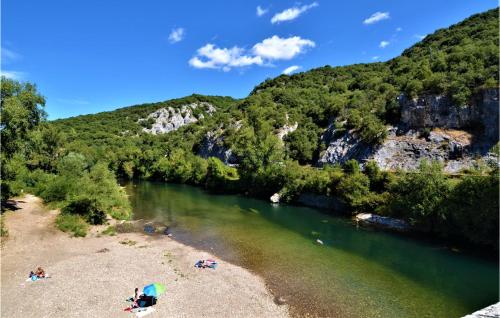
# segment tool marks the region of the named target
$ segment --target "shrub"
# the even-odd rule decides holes
[[[82,217],[78,215],[66,214],[59,214],[56,219],[56,225],[61,231],[66,232],[70,232],[76,237],[85,237],[88,229],[88,225]]]
[[[394,197],[391,203],[391,209],[396,215],[407,219],[422,230],[433,232],[438,232],[447,217],[447,213],[444,205],[450,193],[451,185],[447,178],[442,172],[442,167],[440,163],[436,162],[430,163],[423,161],[417,171],[405,174],[390,186]]]
[[[448,213],[452,223],[456,226],[459,232],[465,237],[471,241],[478,244],[490,246],[498,250],[498,245],[499,229],[498,225],[499,219],[499,199],[498,195],[499,191],[499,185],[498,170],[495,170],[486,176],[477,174],[466,176],[463,179],[452,191],[448,205]]]
[[[89,223],[95,225],[104,223],[106,219],[106,213],[98,208],[96,202],[87,198],[81,198],[70,202],[69,204],[62,209],[62,214],[67,214],[78,215],[82,217]]]
[[[368,177],[363,174],[359,172],[357,172],[350,174],[346,174],[344,178],[339,182],[337,192],[339,194],[341,199],[354,211],[364,210],[362,208],[366,205],[369,194],[370,194],[369,187],[370,182]]]
[[[2,216],[0,216],[0,237],[8,237],[8,230],[5,225],[4,221],[4,217]]]
[[[59,176],[53,180],[48,184],[46,184],[42,191],[38,194],[47,202],[55,202],[60,201],[58,202],[64,201],[68,198],[69,194],[73,193],[76,186],[75,181],[64,177]]]
[[[226,166],[219,159],[211,156],[208,160],[207,176],[206,183],[207,188],[218,191],[225,188],[230,187],[235,181],[239,180],[238,172],[235,168]]]

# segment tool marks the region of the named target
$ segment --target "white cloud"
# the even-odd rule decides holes
[[[373,55],[372,60],[377,60],[381,57],[377,56],[374,56]]]
[[[399,32],[403,30],[401,27],[397,27],[396,30],[396,32]]]
[[[422,40],[428,35],[425,35],[416,34],[413,36],[419,39]]]
[[[239,67],[248,66],[254,64],[260,65],[264,63],[260,56],[253,56],[245,55],[243,49],[238,47],[229,48],[218,48],[214,45],[209,43],[197,50],[197,55],[189,60],[190,65],[195,68],[201,68],[221,69],[228,72],[233,67]]]
[[[313,2],[313,3],[299,7],[295,6],[296,7],[289,8],[281,12],[274,15],[271,20],[271,23],[275,24],[276,23],[293,20],[300,16],[303,13],[310,9],[318,6],[318,2]]]
[[[368,18],[363,21],[363,24],[371,24],[387,19],[389,19],[390,15],[389,12],[376,12],[373,14]]]
[[[2,70],[0,74],[1,76],[5,76],[7,78],[11,79],[18,80],[22,79],[25,75],[25,73],[23,72],[14,71],[10,71]]]
[[[315,47],[315,42],[295,36],[288,38],[281,38],[276,35],[254,45],[251,50],[246,50],[242,48],[235,46],[231,48],[218,48],[213,44],[209,43],[197,50],[196,55],[189,60],[189,65],[195,68],[204,69],[221,69],[224,71],[228,71],[235,67],[242,67],[254,65],[264,65],[276,60],[289,60],[301,53],[304,53],[308,47]]]
[[[301,67],[297,65],[292,65],[294,66],[291,66],[285,69],[282,73],[287,75],[292,73],[296,71],[301,68]]]
[[[176,43],[182,41],[185,35],[185,30],[182,28],[175,28],[174,30],[173,28],[168,38],[171,44]]]
[[[268,14],[269,9],[265,9],[263,8],[259,5],[258,7],[257,5],[256,12],[257,16],[260,17],[266,14],[267,12]]]
[[[275,35],[270,38],[265,39],[261,42],[254,45],[253,50],[254,54],[263,58],[271,60],[288,60],[305,51],[307,47],[315,47],[315,43],[312,41],[307,39],[303,39],[299,36],[295,36],[288,38],[281,38]]]
[[[390,43],[389,41],[381,41],[379,45],[380,48],[384,48],[388,46]]]
[[[0,48],[1,52],[1,58],[2,64],[4,64],[17,60],[21,58],[21,55],[15,52],[4,47],[2,47]]]

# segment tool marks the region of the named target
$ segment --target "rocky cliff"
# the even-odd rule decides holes
[[[153,134],[162,134],[171,132],[176,130],[183,126],[194,123],[204,118],[204,114],[208,115],[212,115],[216,110],[212,104],[205,102],[190,103],[177,108],[170,107],[166,108],[161,108],[145,117],[138,120],[139,123],[150,127],[144,127],[142,131]]]
[[[499,89],[485,89],[478,93],[469,105],[455,105],[450,99],[445,96],[439,95],[426,95],[419,98],[409,99],[402,95],[399,97],[399,101],[401,109],[401,126],[403,127],[416,129],[421,128],[436,128],[469,129],[475,127],[479,124],[483,130],[484,135],[489,138],[498,138],[498,131],[499,109],[498,103],[499,93]]]
[[[210,131],[206,133],[199,147],[198,151],[198,155],[204,158],[215,157],[219,159],[227,165],[233,165],[237,163],[237,159],[232,150],[227,147],[224,142],[223,129],[219,129],[215,131]]]
[[[415,99],[408,99],[402,94],[399,98],[401,121],[397,127],[389,126],[387,139],[380,145],[372,146],[362,142],[357,136],[355,131],[348,131],[340,135],[331,124],[322,135],[322,140],[327,146],[326,150],[322,153],[317,163],[318,165],[343,163],[352,158],[362,163],[368,160],[374,160],[382,169],[391,170],[400,169],[407,170],[417,168],[423,159],[439,161],[443,163],[445,171],[453,173],[474,166],[479,160],[496,163],[499,157],[489,151],[498,141],[498,122],[499,118],[498,89],[488,89],[480,92],[471,105],[459,106],[454,105],[449,98],[444,96],[430,95]]]
[[[224,129],[221,125],[218,129],[207,132],[199,146],[197,154],[204,158],[215,157],[219,159],[227,165],[234,165],[238,164],[238,160],[231,148],[227,146],[224,141]],[[284,138],[290,133],[294,131],[298,128],[298,123],[296,122],[292,124],[287,123],[275,132],[276,136],[283,142]],[[237,131],[241,128],[241,121],[236,121],[229,127]],[[288,122],[288,115],[286,115],[287,120]]]

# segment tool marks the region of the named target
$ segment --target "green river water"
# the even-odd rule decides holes
[[[299,316],[309,315],[327,317],[460,317],[498,301],[498,263],[452,252],[439,246],[391,234],[358,228],[345,218],[329,216],[310,208],[283,205],[274,206],[267,202],[234,195],[211,195],[198,188],[182,185],[146,182],[125,185],[133,206],[135,218],[161,221],[170,225],[174,238],[182,242],[210,252],[225,260],[244,267],[264,278],[268,286],[275,296],[283,298],[290,306],[292,314]],[[323,246],[315,244],[317,237],[324,242]]]

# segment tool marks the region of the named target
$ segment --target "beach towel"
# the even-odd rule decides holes
[[[133,313],[135,313],[136,317],[143,317],[148,315],[154,312],[155,310],[155,308],[151,307],[148,307],[144,308],[135,308],[130,311]]]
[[[217,266],[218,265],[216,261],[212,260],[208,259],[210,260],[205,260],[204,264],[202,264],[202,260],[197,261],[194,266],[198,268],[210,268],[215,269]]]
[[[39,277],[35,276],[36,278],[34,279],[30,277],[26,279],[26,282],[36,282],[36,281],[50,278],[52,277],[48,275],[50,274],[46,274],[45,277]]]

